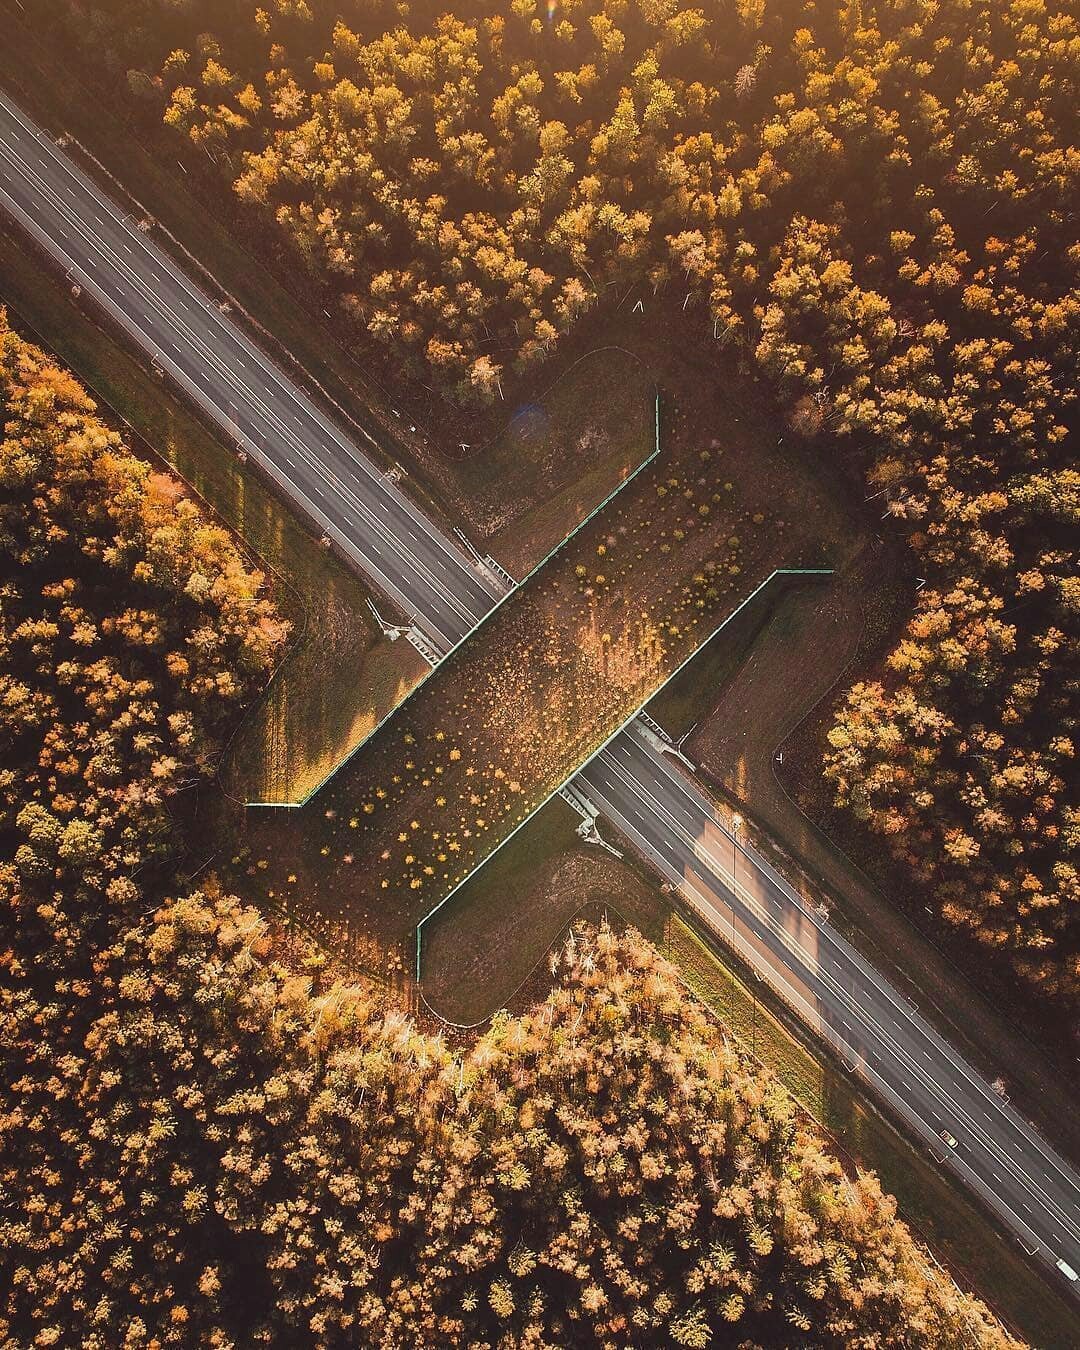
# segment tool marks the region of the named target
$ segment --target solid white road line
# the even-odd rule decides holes
[[[902,1098],[884,1077],[873,1068],[869,1060],[882,1061],[878,1052],[864,1052],[844,1042],[820,1007],[810,1004],[797,988],[790,985],[782,974],[790,969],[782,964],[779,970],[772,966],[765,967],[771,975],[779,979],[782,996],[805,1009],[805,1014],[825,1038],[834,1041],[843,1056],[854,1055],[863,1072],[904,1117],[914,1124],[931,1144],[936,1138],[936,1130],[921,1117],[913,1102]],[[687,877],[665,862],[648,839],[635,829],[614,801],[604,803],[605,810],[631,839],[637,839],[643,852],[657,861],[660,866],[679,886],[690,890],[692,899],[696,899],[714,914],[721,931],[727,930],[727,917],[715,909],[715,901],[719,899],[695,873],[690,874],[695,883],[706,888],[703,894],[698,893]],[[954,1154],[950,1158],[967,1176],[968,1181],[1005,1219],[1008,1224],[1023,1231],[1034,1245],[1051,1259],[1055,1259],[1054,1249],[1019,1216],[1008,1202],[994,1194],[965,1161]],[[757,955],[755,948],[744,940],[742,944],[748,947],[750,960]],[[595,795],[602,796],[591,783]]]
[[[941,1096],[945,1090],[941,1084],[924,1072],[901,1041],[889,1029],[867,1010],[859,1006],[844,987],[838,984],[821,963],[808,964],[808,953],[760,905],[760,901],[716,857],[712,850],[691,837],[679,824],[664,803],[652,796],[636,777],[627,774],[621,765],[604,750],[598,758],[607,759],[611,769],[628,790],[651,808],[656,818],[667,817],[677,835],[681,835],[695,860],[706,864],[718,879],[734,886],[735,893],[762,924],[834,997],[852,1007],[892,1053],[897,1063],[907,1065],[924,1091]],[[998,1158],[1009,1170],[1013,1178],[1032,1193],[1040,1196],[1047,1211],[1066,1227],[1075,1240],[1080,1241],[1080,1227],[1025,1169],[1017,1166],[996,1141],[969,1112],[965,1105],[942,1097],[943,1102],[953,1109],[955,1117],[990,1156]],[[874,987],[898,1011],[904,1011],[911,1023],[911,1012],[890,1000],[891,988],[879,981]],[[832,937],[819,922],[816,926],[822,938],[831,941]],[[717,824],[710,807],[709,816],[701,819],[702,828],[707,821]],[[639,810],[633,813],[644,820]]]
[[[268,378],[298,406],[302,408],[360,470],[370,483],[375,481],[374,469],[346,444],[315,408],[297,395],[298,391],[287,390],[274,370],[262,358],[258,350],[246,342],[238,330],[224,325],[218,312],[162,254],[162,269],[171,275],[174,282],[209,318],[213,327],[233,346],[241,341]],[[390,495],[399,501],[403,513],[422,528],[430,543],[445,557],[454,563],[457,571],[475,582],[472,570],[464,556],[458,556],[452,545],[419,514],[404,495],[391,490]],[[83,188],[84,195],[96,204],[100,199],[96,189],[66,158],[60,156],[50,141],[34,132],[34,139],[61,172]],[[142,234],[133,232],[126,217],[117,214],[107,200],[104,204],[111,215],[115,226],[135,239],[145,257],[155,260],[155,254]],[[0,106],[5,107],[10,115],[24,122],[20,114],[0,93]],[[161,280],[151,260],[150,269],[157,280]],[[469,617],[474,621],[480,618],[470,608]],[[24,167],[44,182],[25,162]],[[380,482],[379,486],[386,492],[387,485]],[[68,186],[71,195],[76,196],[74,189]],[[116,262],[123,263],[117,255]]]
[[[241,344],[250,354],[264,374],[283,394],[302,408],[335,443],[366,477],[382,478],[377,469],[338,434],[337,429],[297,387],[286,386],[277,367],[234,325],[226,325],[218,309],[174,263],[168,254],[151,246],[141,232],[135,235],[125,214],[121,214],[107,196],[65,156],[61,155],[49,137],[36,131],[16,106],[6,100],[0,90],[0,103],[31,132],[39,145],[63,173],[80,184],[92,200],[101,202],[120,227],[137,239],[146,255],[155,260],[190,299],[204,310],[214,326],[232,342]],[[398,506],[419,526],[433,545],[467,576],[471,576],[469,561],[446,536],[437,530],[404,492],[389,484],[387,490]],[[361,425],[355,429],[375,448],[379,448],[377,442]],[[500,593],[492,593],[492,598],[500,599]]]
[[[308,513],[343,549],[364,570],[374,577],[377,584],[401,606],[406,614],[416,616],[415,602],[402,592],[388,575],[330,520],[323,509],[296,483],[284,474],[275,458],[247,436],[241,435],[247,448]],[[149,341],[155,351],[161,351],[156,339],[139,328],[130,315],[116,303],[103,287],[87,277],[86,286],[105,309],[141,343]],[[72,268],[82,266],[6,193],[0,183],[0,197],[11,214],[50,252],[59,248]],[[161,359],[176,380],[201,407],[216,421],[222,416],[221,410],[183,369],[162,351]],[[416,620],[434,628],[429,619]],[[443,635],[442,640],[448,646],[453,643]]]
[[[1008,1122],[1017,1136],[1033,1147],[1047,1167],[1058,1175],[1059,1183],[1072,1190],[1080,1207],[1080,1183],[1063,1162],[1050,1151],[1040,1136],[1009,1104],[1002,1102],[989,1086],[935,1029],[870,966],[855,948],[804,904],[802,898],[778,872],[751,846],[735,840],[715,813],[711,802],[660,755],[643,743],[639,744],[648,761],[682,797],[708,813],[713,823],[736,847],[739,855],[778,890],[788,903],[796,907],[802,917],[810,921],[865,979],[867,983],[889,998],[896,1012],[936,1051],[982,1100],[993,1108],[994,1115],[987,1114],[988,1119]]]
[[[132,273],[127,282],[159,315],[164,317],[189,340],[190,347],[238,394],[245,392],[229,369],[174,310],[148,289],[137,274]],[[292,442],[313,473],[350,504],[360,518],[374,524],[369,507],[305,447],[258,397],[246,391],[252,404],[262,411],[266,420],[280,435],[283,440]],[[435,594],[440,596],[451,611],[466,619],[468,627],[472,626],[475,617],[460,605],[452,594],[446,591],[434,576],[425,572],[418,560],[405,550],[395,548],[397,538],[389,531],[376,528],[372,531],[377,539],[381,538],[404,565],[417,573]],[[102,294],[101,298],[113,309],[119,310],[125,324],[156,350],[160,350],[160,344],[155,334],[146,331],[135,317],[120,309],[109,295]],[[62,252],[72,271],[94,264],[92,259],[78,260],[69,253],[62,238],[58,240],[44,231],[53,246]],[[376,563],[361,551],[361,561],[380,571],[380,583],[385,585],[388,579]],[[215,420],[224,415],[224,411],[211,400],[207,405]],[[17,211],[21,219],[25,214],[6,193],[9,209]],[[106,257],[110,256],[101,241],[93,240],[93,246]],[[124,273],[121,259],[109,258],[122,278]],[[255,447],[264,459],[272,461],[274,457],[263,447]],[[439,631],[431,615],[425,615],[423,622]],[[209,385],[210,379],[202,368],[196,375]],[[414,603],[403,596],[406,612],[412,612]],[[42,180],[40,190],[43,195],[50,195],[51,189]],[[56,209],[61,218],[68,212],[57,200]],[[87,285],[99,296],[99,290],[88,276]],[[179,371],[186,388],[190,386],[190,377]],[[440,633],[443,642],[449,647],[454,641]],[[398,594],[398,588],[390,583],[390,594]],[[25,176],[34,172],[27,166],[23,166]],[[150,316],[143,312],[138,317],[148,321]],[[123,286],[117,284],[118,291],[123,294]],[[236,426],[230,417],[230,426]],[[293,486],[288,480],[284,486]],[[178,352],[183,350],[174,343]]]

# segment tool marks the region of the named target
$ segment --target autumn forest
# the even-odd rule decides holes
[[[1080,683],[1079,476],[1073,449],[1079,322],[1076,119],[1080,24],[1050,0],[521,0],[38,0],[90,84],[155,144],[199,151],[203,188],[238,234],[316,297],[354,358],[464,427],[548,386],[582,330],[638,295],[681,317],[716,378],[759,381],[777,412],[779,441],[849,493],[910,566],[913,597],[879,653],[830,692],[811,771],[861,859],[874,858],[947,930],[968,975],[985,962],[1036,1016],[1073,1025],[1080,1010],[1080,819],[1075,762]],[[854,1165],[635,925],[591,911],[561,933],[511,1005],[476,1030],[449,1029],[327,948],[205,857],[218,776],[231,738],[296,640],[280,578],[0,307],[0,1345],[7,1347],[649,1347],[1006,1347],[1020,1342],[935,1259],[872,1172]],[[702,516],[736,509],[705,453],[691,458]],[[576,575],[579,590],[617,576],[614,537]],[[683,484],[654,516],[677,526]]]
[[[838,712],[824,769],[838,804],[849,811],[926,886],[944,917],[1008,960],[1030,987],[1077,1008],[1077,808],[1067,789],[1075,749],[1077,473],[1067,449],[1077,352],[1075,164],[1068,142],[1076,104],[1076,19],[1041,3],[770,4],[746,0],[700,9],[622,0],[441,6],[212,3],[97,2],[78,6],[74,32],[179,134],[204,147],[255,222],[273,224],[367,343],[373,339],[460,400],[492,400],[501,380],[545,361],[581,313],[633,279],[707,301],[707,339],[768,373],[820,454],[861,464],[868,486],[907,535],[924,578],[914,618],[877,678],[856,684]]]

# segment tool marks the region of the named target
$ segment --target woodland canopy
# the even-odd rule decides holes
[[[1046,0],[727,0],[697,9],[672,0],[445,0],[435,5],[409,0],[183,0],[45,0],[41,10],[67,16],[99,69],[209,155],[252,219],[291,250],[351,325],[359,348],[384,345],[408,368],[466,402],[497,399],[505,380],[548,359],[582,314],[635,286],[651,305],[694,298],[701,343],[715,347],[718,381],[733,360],[767,374],[814,453],[863,475],[867,491],[910,543],[921,584],[907,631],[879,671],[857,684],[839,706],[822,765],[838,806],[866,826],[944,918],[1002,957],[1027,988],[1075,1011],[1080,997],[1080,813],[1075,796],[1080,485],[1071,445],[1077,361],[1076,112],[1080,36],[1074,11]]]
[[[212,769],[225,731],[278,652],[285,631],[232,542],[171,480],[131,454],[74,380],[0,322],[0,524],[3,735],[0,742],[0,1337],[3,1347],[330,1346],[657,1344],[998,1347],[1011,1343],[980,1303],[963,1295],[912,1239],[872,1176],[846,1177],[771,1077],[755,1070],[723,1037],[652,948],[632,932],[579,928],[552,957],[550,994],[455,1049],[423,1030],[378,988],[335,980],[322,952],[288,940],[257,912],[206,881],[197,892],[183,882],[184,834],[177,797]]]

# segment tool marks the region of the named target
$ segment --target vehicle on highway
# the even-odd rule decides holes
[[[946,1145],[953,1149],[958,1148],[958,1141],[956,1137],[947,1130],[944,1129],[939,1132],[939,1136]]]
[[[1065,1261],[1059,1258],[1056,1262],[1057,1267],[1070,1281],[1075,1282],[1080,1279],[1080,1275]]]

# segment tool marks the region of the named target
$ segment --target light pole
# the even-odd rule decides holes
[[[730,823],[731,825],[733,850],[732,855],[733,860],[732,867],[732,874],[733,886],[735,879],[736,853],[737,847],[737,835],[743,823],[743,817],[737,812],[732,814]]]
[[[732,814],[731,820],[732,838],[732,875],[731,898],[730,902],[732,933],[732,943],[733,951],[737,953],[735,908],[734,910],[736,885],[736,866],[737,834],[743,822],[741,815],[737,812]]]

